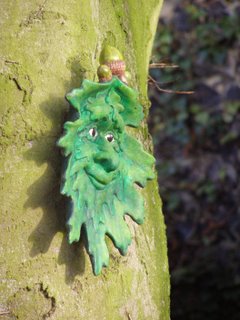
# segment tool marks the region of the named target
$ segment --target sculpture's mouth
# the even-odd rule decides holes
[[[96,178],[92,176],[89,175],[89,178],[92,183],[96,188],[97,189],[101,190],[104,189],[107,184],[103,183]]]
[[[97,189],[102,189],[108,184],[115,179],[117,172],[117,170],[109,172],[107,172],[103,169],[101,165],[94,163],[92,163],[87,166],[86,166],[85,170],[91,181]]]

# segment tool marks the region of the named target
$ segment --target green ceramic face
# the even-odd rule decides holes
[[[126,254],[128,246],[131,242],[131,236],[124,217],[127,213],[138,223],[142,223],[144,219],[144,212],[143,199],[136,189],[134,184],[144,187],[148,179],[152,179],[154,175],[152,169],[154,158],[143,150],[141,144],[126,132],[126,126],[138,127],[143,117],[142,108],[138,101],[136,92],[124,84],[116,77],[110,82],[100,84],[84,80],[82,88],[73,90],[66,98],[76,110],[76,120],[64,124],[65,134],[59,141],[58,145],[64,149],[67,160],[67,166],[64,176],[62,193],[71,198],[72,208],[67,224],[69,229],[69,243],[79,241],[81,230],[85,230],[89,252],[93,266],[94,273],[99,274],[103,266],[107,266],[109,262],[109,253],[105,241],[105,235],[109,236],[122,254]]]

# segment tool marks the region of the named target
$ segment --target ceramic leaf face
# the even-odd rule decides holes
[[[142,107],[138,102],[136,92],[124,84],[116,77],[110,82],[103,84],[96,83],[85,80],[81,88],[73,90],[66,98],[76,110],[74,121],[64,123],[65,133],[58,143],[64,150],[67,160],[67,165],[64,177],[62,193],[70,198],[72,205],[69,219],[67,223],[69,230],[69,243],[79,241],[81,232],[85,232],[90,256],[95,274],[99,274],[103,266],[107,266],[109,262],[109,253],[105,241],[105,235],[109,236],[122,255],[126,254],[128,246],[131,242],[131,236],[124,218],[126,214],[139,224],[144,221],[144,209],[143,200],[136,188],[135,183],[144,188],[146,181],[154,177],[152,169],[154,162],[154,158],[144,151],[140,143],[126,132],[126,126],[137,127],[143,118]]]

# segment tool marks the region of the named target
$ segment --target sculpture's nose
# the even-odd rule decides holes
[[[110,172],[115,170],[118,168],[119,162],[119,160],[118,155],[112,152],[110,153],[105,151],[101,151],[96,154],[94,158],[94,162],[99,164],[103,167],[106,172]]]

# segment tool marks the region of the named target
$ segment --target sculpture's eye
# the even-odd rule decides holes
[[[105,139],[109,142],[110,142],[110,143],[114,141],[114,136],[113,135],[109,133],[110,134],[105,135]]]
[[[91,128],[89,131],[90,136],[94,138],[98,135],[96,134],[98,134],[96,129],[95,128]]]

